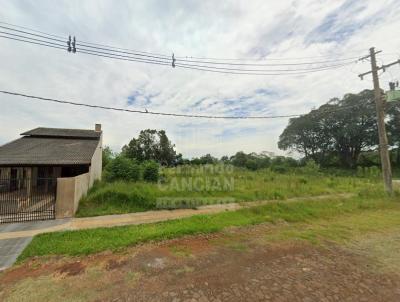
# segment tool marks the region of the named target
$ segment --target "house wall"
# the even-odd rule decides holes
[[[75,177],[61,178],[57,178],[57,187],[56,210],[56,218],[66,218],[73,217],[76,212],[78,208],[80,199],[85,195],[90,187],[90,173],[86,173]]]
[[[98,145],[91,160],[91,165],[89,170],[90,178],[90,186],[92,186],[95,180],[101,180],[102,172],[102,136],[101,134]]]

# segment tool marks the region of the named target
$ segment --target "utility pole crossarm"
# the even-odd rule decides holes
[[[396,61],[385,65],[380,66],[382,67],[378,67],[377,66],[376,71],[382,70],[385,71],[386,68],[387,70],[387,68],[397,64],[400,64],[400,59]],[[358,76],[362,79],[360,80],[362,80],[364,76],[369,74],[373,72],[374,71],[370,71],[363,73]]]
[[[369,54],[365,56],[358,59],[358,61],[362,61],[369,58],[371,55]],[[380,51],[376,51],[375,54],[375,55],[382,52],[382,50],[378,50]]]

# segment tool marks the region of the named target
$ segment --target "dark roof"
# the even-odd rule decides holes
[[[61,165],[84,164],[90,164],[93,155],[100,140],[87,139],[57,138],[21,137],[23,138],[18,139],[0,147],[0,165],[4,166],[7,165]]]
[[[27,136],[52,137],[76,138],[96,139],[100,138],[101,132],[93,131],[95,130],[75,129],[70,129],[52,128],[48,128],[40,127],[23,133],[20,135]]]

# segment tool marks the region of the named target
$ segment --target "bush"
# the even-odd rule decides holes
[[[153,161],[148,161],[143,163],[143,180],[150,182],[157,182],[159,178],[159,165],[157,162]]]
[[[375,166],[367,167],[359,167],[361,166],[357,167],[357,174],[356,172],[357,177],[359,177],[372,178],[372,179],[381,177],[381,172],[379,168]]]
[[[307,174],[313,175],[317,174],[320,170],[320,166],[313,160],[308,160],[305,165],[306,166],[302,167],[302,171]]]
[[[287,167],[284,165],[273,165],[272,167],[271,165],[271,170],[274,172],[283,174],[288,172],[289,171],[288,167]]]
[[[122,156],[118,156],[110,162],[107,166],[106,170],[105,177],[107,181],[114,181],[118,180],[131,181],[138,181],[140,178],[140,167],[135,161]]]

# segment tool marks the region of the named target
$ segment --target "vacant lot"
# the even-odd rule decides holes
[[[388,206],[368,207],[335,215],[327,215],[323,218],[310,217],[305,221],[292,222],[282,219],[273,223],[263,223],[255,226],[226,228],[222,231],[207,235],[199,235],[122,249],[112,253],[107,251],[89,256],[69,257],[50,257],[32,258],[0,275],[0,300],[5,301],[236,301],[400,301],[400,253],[400,205],[392,200]]]
[[[235,187],[230,191],[202,191],[161,188],[156,184],[132,183],[99,183],[82,202],[81,215],[97,215],[102,213],[127,212],[152,208],[159,196],[191,198],[212,196],[224,198],[231,194],[236,200],[279,199],[266,205],[210,215],[199,215],[188,218],[151,224],[52,233],[36,236],[20,257],[18,264],[0,275],[0,301],[11,301],[225,301],[400,301],[400,273],[400,201],[398,193],[391,198],[385,196],[378,180],[373,177],[341,177],[303,172],[289,174],[280,174],[266,170],[256,172],[234,171]],[[351,196],[289,202],[282,199],[295,196],[316,195],[337,192],[352,192]]]
[[[82,217],[112,214],[119,214],[157,209],[157,201],[167,198],[171,204],[176,203],[176,207],[180,207],[195,204],[204,204],[226,202],[235,202],[255,200],[282,200],[287,198],[296,197],[348,192],[361,193],[365,194],[374,191],[383,191],[379,176],[369,174],[341,176],[331,173],[325,173],[314,170],[309,171],[305,168],[297,168],[280,173],[267,169],[256,171],[250,171],[246,169],[230,168],[219,168],[219,166],[190,166],[180,169],[164,169],[159,183],[127,182],[97,183],[93,189],[89,192],[88,196],[81,201],[77,216]]]

